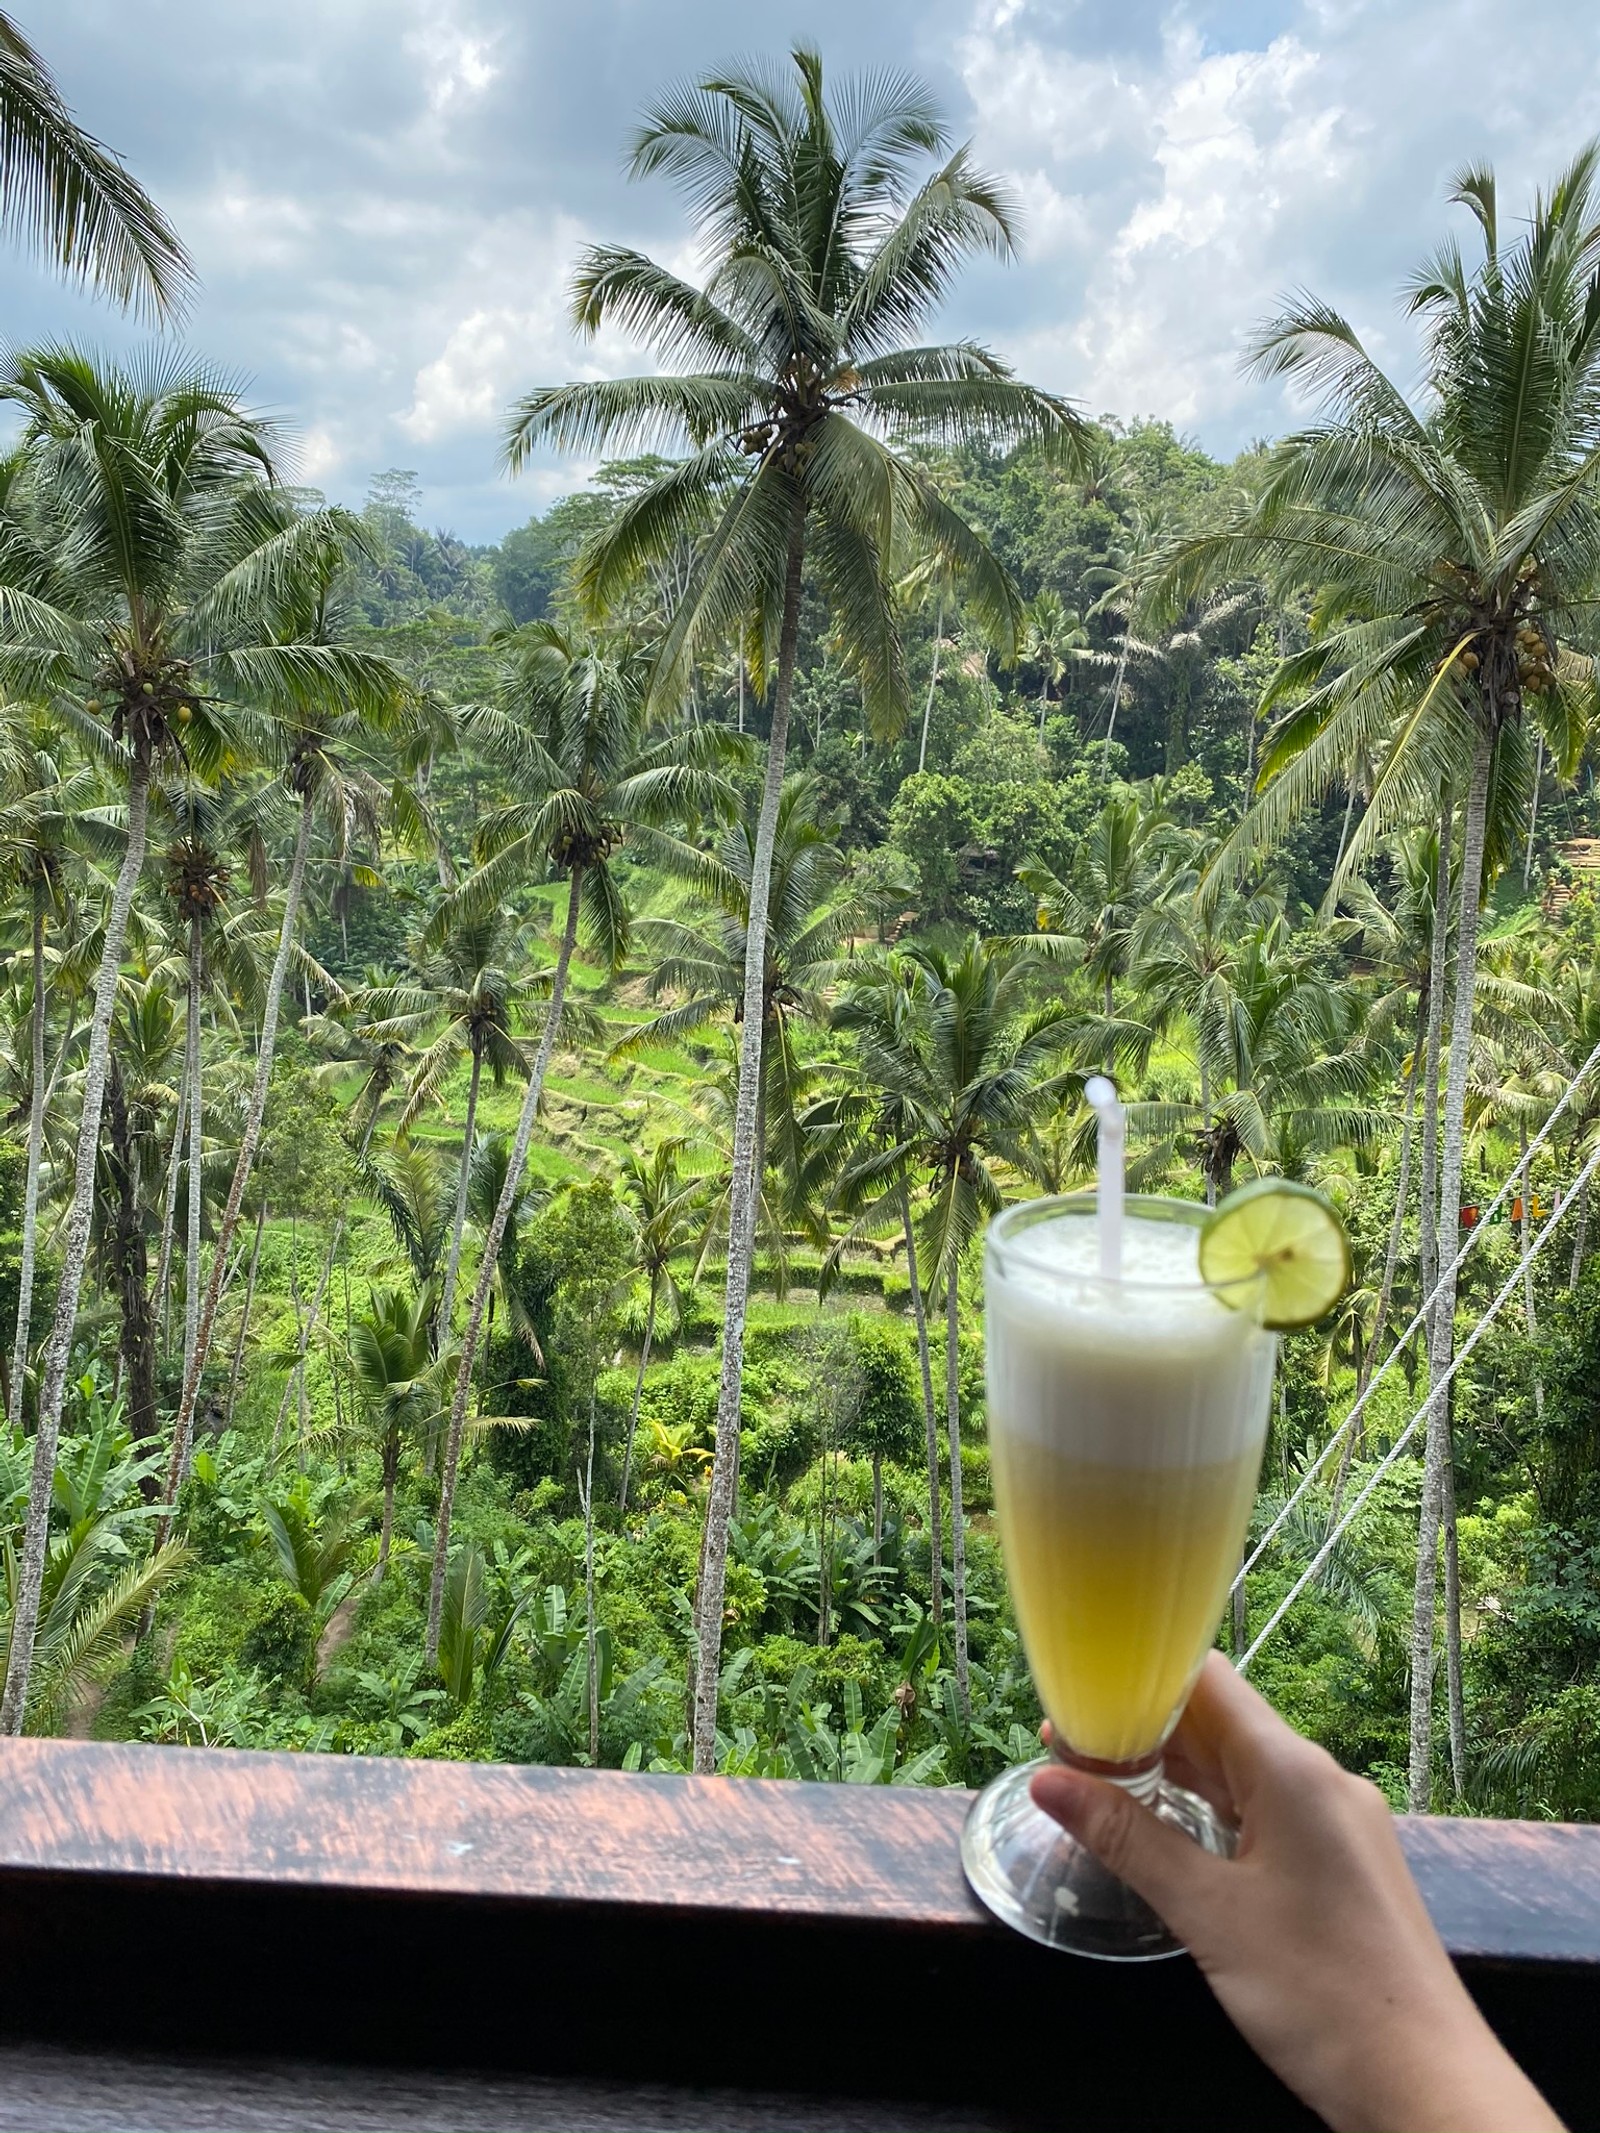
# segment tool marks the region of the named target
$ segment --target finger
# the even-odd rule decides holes
[[[1143,1897],[1181,1938],[1188,1939],[1186,1921],[1204,1919],[1206,1899],[1215,1886],[1214,1876],[1232,1871],[1226,1864],[1201,1850],[1188,1836],[1160,1820],[1118,1785],[1058,1766],[1037,1772],[1029,1788],[1035,1804],[1081,1842],[1109,1870]]]
[[[1212,1773],[1212,1782],[1224,1787],[1239,1809],[1262,1776],[1278,1768],[1285,1752],[1301,1749],[1303,1741],[1220,1652],[1213,1651],[1201,1672],[1177,1732],[1191,1764]]]
[[[1237,1821],[1236,1806],[1225,1775],[1214,1758],[1203,1752],[1196,1754],[1180,1730],[1170,1739],[1164,1754],[1164,1774],[1169,1781],[1199,1795],[1226,1821]]]
[[[1194,1790],[1216,1805],[1215,1793],[1230,1801],[1233,1794],[1223,1750],[1229,1732],[1227,1694],[1234,1669],[1220,1651],[1209,1651],[1167,1746],[1169,1764],[1187,1764]],[[1226,1682],[1215,1679],[1218,1669],[1229,1678]]]

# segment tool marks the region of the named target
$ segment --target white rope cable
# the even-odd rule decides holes
[[[1402,1452],[1406,1444],[1458,1372],[1564,1218],[1568,1208],[1600,1165],[1600,1146],[1596,1147],[1568,1194],[1525,1251],[1513,1271],[1454,1358],[1346,1510],[1236,1666],[1240,1674],[1245,1671],[1298,1598],[1326,1564],[1334,1548]]]
[[[1520,1178],[1526,1179],[1534,1155],[1538,1152],[1569,1105],[1577,1089],[1600,1061],[1600,1047],[1598,1043],[1571,1081],[1490,1206],[1467,1235],[1450,1267],[1445,1269],[1407,1327],[1337,1428],[1332,1433],[1247,1557],[1230,1587],[1230,1595],[1237,1591],[1316,1478],[1338,1444],[1363,1413],[1379,1384],[1402,1356],[1425,1321],[1443,1287],[1461,1268],[1477,1241]],[[1571,1198],[1571,1192],[1562,1198],[1560,1209],[1550,1217],[1550,1225],[1560,1218]]]

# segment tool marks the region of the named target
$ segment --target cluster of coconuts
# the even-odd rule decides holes
[[[172,729],[188,727],[197,707],[187,665],[177,661],[158,671],[154,679],[116,669],[101,679],[102,692],[85,699],[85,710],[95,717],[109,711],[113,736],[121,741],[129,730],[142,728],[152,745],[169,737]]]
[[[1517,629],[1515,637],[1518,685],[1524,694],[1543,695],[1555,685],[1554,650],[1543,631],[1535,625],[1526,622]],[[1477,673],[1481,665],[1481,654],[1470,646],[1459,654],[1455,662],[1455,672],[1460,679]]]
[[[594,836],[581,831],[563,831],[553,840],[549,850],[550,859],[557,868],[568,869],[577,862],[586,865],[606,862],[625,842],[620,824],[605,821]]]
[[[180,914],[185,919],[206,916],[222,907],[231,878],[231,871],[205,848],[185,841],[172,847],[166,855],[169,873],[172,879],[172,892]]]
[[[1542,630],[1530,624],[1525,624],[1517,631],[1518,676],[1520,688],[1526,693],[1541,695],[1547,693],[1555,684],[1554,650]]]

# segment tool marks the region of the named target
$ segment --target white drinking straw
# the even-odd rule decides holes
[[[1085,1082],[1084,1097],[1097,1116],[1097,1201],[1100,1278],[1118,1279],[1121,1267],[1124,1196],[1125,1112],[1112,1081],[1105,1075],[1093,1075]]]

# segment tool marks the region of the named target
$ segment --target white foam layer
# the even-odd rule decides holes
[[[1259,1453],[1265,1432],[1276,1343],[1245,1311],[1232,1309],[1199,1280],[1195,1227],[1131,1217],[1123,1230],[1123,1280],[1110,1284],[1096,1278],[1098,1248],[1093,1218],[1068,1216],[1038,1223],[990,1253],[985,1273],[989,1429],[1031,1438],[1073,1459],[1123,1467],[1188,1467]]]

